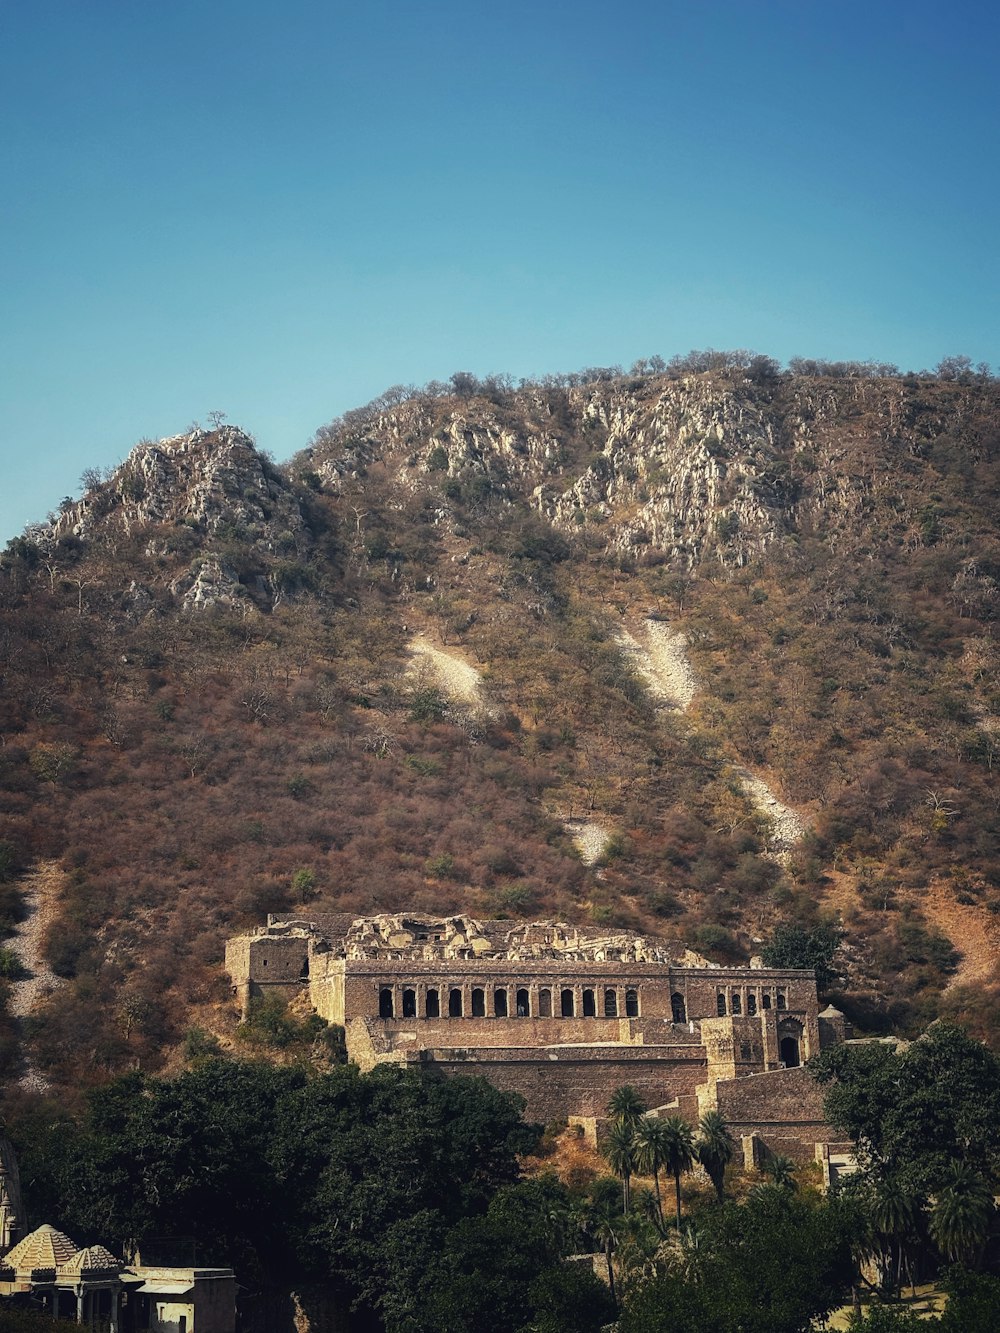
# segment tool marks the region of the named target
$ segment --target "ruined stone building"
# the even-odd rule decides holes
[[[342,916],[311,921],[269,918],[267,926],[227,942],[226,965],[244,1017],[255,999],[273,994],[308,1005],[321,1017],[344,1028],[348,1056],[366,1071],[383,1062],[485,1077],[496,1086],[525,1097],[528,1117],[544,1121],[568,1119],[596,1124],[616,1087],[635,1085],[649,1106],[680,1112],[694,1123],[708,1109],[719,1109],[734,1132],[757,1147],[810,1159],[833,1137],[824,1122],[820,1093],[802,1065],[812,1054],[849,1036],[843,1015],[832,1007],[819,1012],[814,972],[764,968],[756,958],[749,967],[719,967],[675,944],[620,933],[603,935],[562,924],[475,920],[467,916],[431,919],[402,915],[361,918]]]

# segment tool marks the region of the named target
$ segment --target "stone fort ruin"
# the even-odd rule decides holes
[[[266,926],[226,942],[226,965],[244,1018],[255,1000],[272,995],[307,1005],[328,1022],[344,1027],[348,1057],[366,1071],[383,1062],[486,1077],[496,1087],[523,1095],[530,1119],[571,1119],[595,1131],[613,1090],[627,1083],[636,1087],[648,1105],[696,1120],[709,1109],[720,1111],[750,1157],[764,1149],[804,1160],[828,1154],[831,1134],[823,1119],[821,1095],[802,1065],[814,1053],[851,1036],[843,1015],[832,1007],[819,1011],[814,972],[764,968],[756,958],[748,967],[720,967],[673,943],[622,933],[602,934],[555,922],[479,921],[465,915],[436,919],[400,914],[369,917],[333,916],[308,920],[269,917]]]

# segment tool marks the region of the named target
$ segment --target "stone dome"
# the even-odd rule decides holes
[[[68,1236],[45,1223],[17,1243],[3,1259],[3,1265],[18,1272],[30,1272],[42,1270],[55,1270],[72,1259],[80,1248]]]
[[[102,1245],[94,1245],[80,1250],[59,1267],[60,1274],[86,1276],[92,1274],[123,1271],[124,1264]]]

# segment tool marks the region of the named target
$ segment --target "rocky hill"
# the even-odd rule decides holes
[[[988,378],[779,372],[763,359],[699,373],[608,375],[519,387],[462,376],[423,392],[396,392],[325,427],[289,465],[275,466],[242,431],[225,424],[138,446],[112,475],[91,474],[83,497],[9,545],[0,565],[0,911],[14,951],[3,956],[12,987],[0,1051],[8,1074],[61,1088],[177,1058],[191,1029],[233,1036],[220,964],[223,937],[269,911],[469,910],[486,916],[543,914],[673,936],[721,959],[744,956],[782,920],[838,922],[846,932],[839,960],[857,1022],[914,1025],[948,1012],[993,1037],[1000,896],[996,783],[1000,698],[997,616],[1000,387]],[[17,980],[18,955],[30,963],[36,982]]]

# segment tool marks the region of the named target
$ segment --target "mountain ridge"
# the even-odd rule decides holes
[[[20,1026],[7,1019],[4,1059],[16,1070],[22,1041],[55,1087],[120,1067],[162,1062],[196,1018],[232,1041],[219,965],[223,935],[273,910],[462,910],[555,916],[668,934],[722,957],[742,956],[779,921],[837,919],[846,932],[842,963],[859,1023],[913,1025],[941,1013],[962,1016],[995,1040],[981,965],[975,995],[952,983],[960,959],[924,899],[949,896],[986,923],[1000,912],[992,771],[1000,696],[1000,658],[993,637],[1000,558],[997,523],[1000,393],[995,382],[784,374],[746,366],[525,388],[461,383],[463,393],[403,394],[325,427],[288,465],[274,465],[238,427],[221,424],[138,446],[114,473],[94,476],[85,496],[10,544],[2,562],[0,809],[6,853],[1,911],[15,924],[21,875],[56,857],[67,878],[47,957],[65,983]],[[636,626],[668,622],[696,686],[683,708],[664,707],[621,639]],[[478,667],[482,700],[453,698],[412,647],[416,635]],[[773,827],[748,788],[747,772],[804,817],[810,831],[772,857]],[[581,859],[573,828],[583,822],[608,832],[600,853]]]

